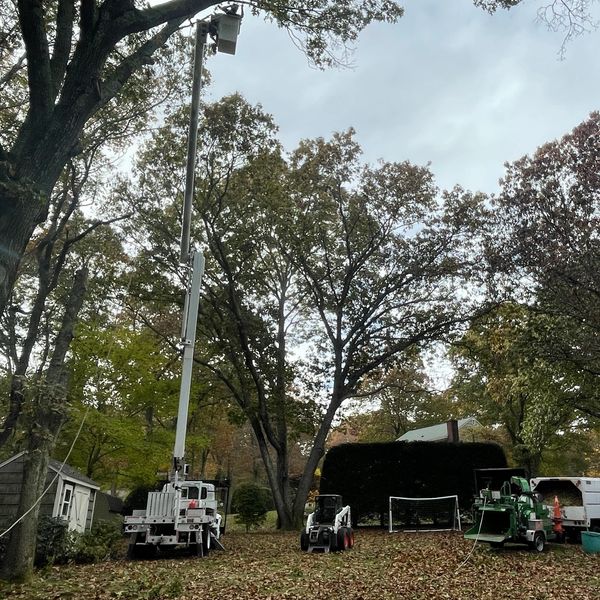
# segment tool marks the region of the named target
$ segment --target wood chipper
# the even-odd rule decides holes
[[[490,543],[492,547],[502,547],[505,542],[525,543],[538,552],[542,552],[547,541],[556,540],[559,536],[560,526],[550,516],[550,508],[543,504],[539,496],[531,492],[529,484],[525,478],[514,476],[508,481],[503,483],[500,490],[483,489],[473,505],[474,526],[464,534],[464,538]]]
[[[325,552],[346,550],[352,548],[354,544],[354,535],[351,526],[351,517],[350,506],[343,506],[342,497],[338,495],[318,495],[315,501],[316,508],[314,512],[308,515],[306,525],[301,534],[300,545],[302,550],[308,552]]]

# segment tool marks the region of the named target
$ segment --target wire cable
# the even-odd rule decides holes
[[[8,533],[32,511],[41,501],[45,495],[51,488],[60,475],[70,455],[81,432],[89,411],[89,405],[88,405],[76,435],[67,454],[55,476],[47,487],[46,487],[38,498],[30,508],[9,527],[4,531],[0,533],[0,539]]]
[[[484,495],[484,500],[483,505],[481,511],[481,517],[478,531],[472,547],[466,557],[460,565],[456,568],[455,573],[459,571],[468,561],[473,553],[474,550],[478,542],[479,536],[481,532],[483,522],[484,514],[484,510],[486,505],[487,499],[487,495]]]

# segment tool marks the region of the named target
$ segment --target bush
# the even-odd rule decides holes
[[[257,527],[264,523],[269,507],[269,503],[263,488],[251,483],[241,484],[235,491],[232,500],[232,508],[233,512],[237,513],[236,522],[240,523],[246,526],[246,531],[253,527]]]
[[[39,518],[37,536],[35,563],[38,567],[58,563],[65,563],[69,561],[74,543],[74,534],[68,530],[67,522],[61,518],[51,517],[44,515]]]
[[[108,521],[100,521],[93,525],[91,530],[77,535],[72,552],[72,561],[79,563],[93,563],[107,560],[111,558],[115,558],[119,553],[123,540],[123,536],[120,523]]]
[[[475,490],[474,469],[501,467],[506,467],[506,458],[500,446],[488,443],[402,442],[360,444],[345,444],[334,447],[325,456],[320,485],[320,493],[342,495],[344,503],[351,505],[353,521],[361,521],[370,514],[380,514],[382,521],[387,514],[389,496],[430,497],[457,494],[461,508],[470,508]]]

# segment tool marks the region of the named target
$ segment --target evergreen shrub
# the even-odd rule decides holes
[[[68,562],[70,560],[74,542],[74,534],[70,532],[66,521],[60,518],[41,515],[38,524],[35,564],[40,567],[57,563],[60,564]]]
[[[474,469],[507,467],[506,458],[500,445],[489,443],[406,442],[389,442],[385,443],[353,443],[336,446],[326,453],[320,483],[320,493],[341,494],[345,504],[350,504],[354,523],[362,522],[377,514],[382,525],[388,512],[389,496],[420,497],[432,497],[458,494],[460,508],[470,509],[475,492]]]
[[[247,483],[239,486],[235,489],[232,500],[232,512],[236,513],[236,522],[240,523],[246,526],[246,532],[251,528],[260,526],[265,520],[270,504],[267,495],[264,489],[253,483]]]

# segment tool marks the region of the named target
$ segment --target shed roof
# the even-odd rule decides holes
[[[448,439],[448,434],[447,423],[443,423],[427,427],[411,430],[405,433],[396,440],[398,441],[442,441]],[[465,427],[472,426],[480,426],[480,424],[475,417],[469,417],[457,420],[457,422],[459,431]]]
[[[86,484],[90,487],[96,489],[100,489],[100,486],[96,482],[68,464],[64,464],[60,461],[54,459],[50,459],[49,464],[49,468],[56,472],[61,471],[61,475],[69,479],[73,479]]]
[[[86,485],[91,488],[98,490],[100,487],[96,482],[73,467],[67,464],[62,465],[62,462],[54,459],[50,459],[49,462],[48,468],[57,473],[60,471],[62,476],[68,479],[75,480]],[[0,469],[17,459],[23,456],[27,451],[22,451],[0,463]]]

